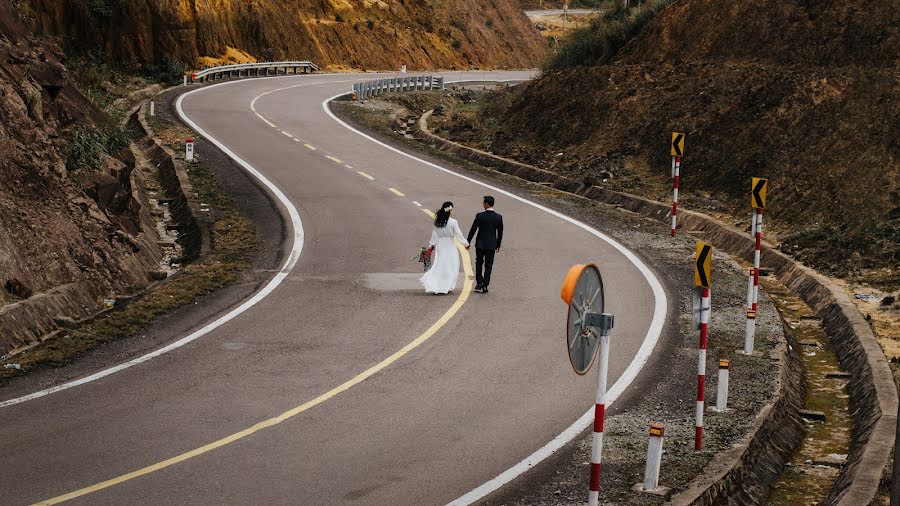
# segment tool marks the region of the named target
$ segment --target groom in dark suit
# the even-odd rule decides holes
[[[495,199],[491,196],[485,196],[483,200],[484,211],[477,214],[468,234],[468,240],[470,244],[477,232],[477,238],[475,242],[476,252],[476,291],[483,293],[488,293],[488,287],[490,283],[492,269],[495,253],[500,251],[503,234],[503,223],[502,216],[493,209]]]

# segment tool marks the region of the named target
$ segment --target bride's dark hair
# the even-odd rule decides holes
[[[450,215],[450,209],[452,211],[453,203],[448,201],[442,204],[441,208],[436,211],[435,215],[434,226],[438,228],[442,228],[446,226],[448,222]]]

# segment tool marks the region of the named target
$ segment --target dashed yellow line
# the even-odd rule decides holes
[[[315,151],[317,148],[311,144],[305,143],[304,146],[309,149],[313,151]]]
[[[290,138],[294,138],[295,137],[291,134],[283,130],[281,130],[281,133],[286,136]]]
[[[388,188],[391,192],[401,197],[405,197],[405,194],[396,189],[391,187],[392,188]]]
[[[336,163],[341,164],[342,162],[341,160],[331,155],[326,155],[326,158]]]
[[[357,171],[358,174],[370,180],[374,180],[374,177],[366,173],[361,171]]]
[[[423,211],[426,214],[431,218],[433,219],[435,218],[435,214],[431,211],[423,208],[419,210]]]
[[[195,449],[117,477],[37,503],[41,505],[49,505],[56,504],[87,495],[166,468],[206,453],[244,438],[262,430],[282,423],[334,397],[371,377],[394,363],[432,337],[456,315],[468,299],[472,291],[473,270],[471,260],[461,243],[457,241],[456,245],[461,255],[465,275],[463,287],[453,305],[426,331],[390,356],[349,380],[309,401],[272,418],[264,420],[250,427]],[[432,218],[433,214],[429,210],[421,209]]]

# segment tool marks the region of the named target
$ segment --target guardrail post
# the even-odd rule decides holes
[[[439,89],[443,91],[444,89],[445,91],[445,86],[444,82],[445,78],[443,76],[438,78],[439,80]]]

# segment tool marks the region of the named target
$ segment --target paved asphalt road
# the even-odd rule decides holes
[[[204,453],[198,452],[120,479],[73,501],[94,504],[332,504],[441,504],[454,499],[509,468],[571,425],[592,405],[596,376],[576,377],[568,362],[564,345],[565,307],[559,298],[560,283],[571,264],[599,260],[609,299],[607,310],[616,313],[610,384],[626,369],[644,339],[653,316],[654,300],[649,284],[630,262],[604,241],[543,211],[498,194],[497,210],[505,216],[506,233],[502,251],[498,253],[490,295],[472,294],[450,318],[444,316],[461,296],[428,296],[414,288],[419,265],[409,260],[430,235],[430,220],[414,201],[432,209],[451,199],[462,227],[467,230],[487,189],[388,150],[348,130],[323,112],[322,100],[349,89],[355,75],[317,75],[240,81],[205,89],[184,99],[186,115],[269,178],[300,211],[305,237],[301,258],[284,283],[257,305],[200,339],[153,360],[86,385],[0,409],[0,492],[4,505],[45,500],[142,469],[248,429],[330,391],[403,348],[444,317],[439,331],[383,370],[312,407]]]

